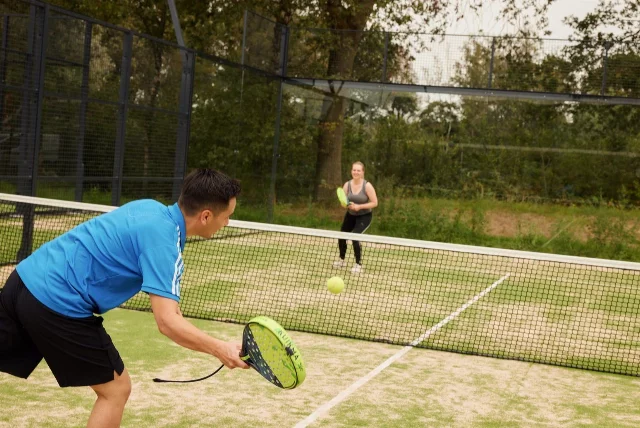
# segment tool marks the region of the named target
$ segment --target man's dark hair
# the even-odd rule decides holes
[[[227,208],[231,198],[238,196],[241,190],[240,183],[236,180],[216,170],[205,168],[200,168],[193,171],[184,179],[180,196],[178,202],[179,205],[187,215],[194,215],[205,209],[210,209],[216,212],[221,211]]]

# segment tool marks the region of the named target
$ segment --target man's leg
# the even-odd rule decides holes
[[[97,398],[90,416],[87,426],[89,428],[102,428],[119,427],[121,422],[125,405],[131,392],[131,381],[127,370],[125,369],[120,376],[114,371],[114,380],[100,385],[92,385],[91,388],[97,393]]]
[[[18,319],[16,312],[16,303],[19,298],[24,287],[15,269],[8,278],[0,295],[0,371],[22,378],[28,378],[33,371],[42,359],[42,356],[39,351]]]
[[[70,387],[91,386],[98,396],[88,423],[88,427],[118,427],[122,418],[123,410],[131,390],[131,382],[122,360],[110,337],[104,328],[102,317],[92,316],[81,318],[71,318],[52,311],[37,300],[23,284],[16,305],[16,310],[19,322],[23,325],[29,337],[44,357],[51,371],[61,387]]]

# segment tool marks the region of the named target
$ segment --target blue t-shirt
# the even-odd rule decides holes
[[[77,318],[100,314],[120,305],[140,291],[180,301],[180,282],[184,269],[182,253],[186,238],[185,220],[177,204],[168,207],[154,200],[140,200],[128,203],[113,211],[99,216],[80,225],[42,246],[17,266],[18,273],[29,291],[43,304],[54,311],[67,316]]]

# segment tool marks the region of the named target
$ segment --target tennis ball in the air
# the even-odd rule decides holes
[[[331,277],[327,282],[327,286],[328,290],[332,293],[337,294],[341,293],[343,290],[345,285],[343,280],[340,277],[336,276],[335,277]]]

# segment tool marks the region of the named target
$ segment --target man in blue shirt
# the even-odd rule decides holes
[[[178,203],[168,207],[151,200],[135,201],[86,222],[42,246],[19,264],[10,276],[0,294],[0,371],[26,379],[44,357],[60,386],[89,386],[98,394],[87,427],[118,427],[131,390],[131,381],[118,352],[102,325],[103,317],[95,316],[118,306],[140,291],[148,293],[155,320],[161,333],[183,347],[213,355],[229,368],[249,368],[240,358],[241,344],[221,341],[206,334],[183,318],[178,305],[180,298],[180,283],[184,268],[182,254],[187,236],[193,235],[209,238],[227,224],[235,208],[240,186],[236,180],[212,169],[198,169],[185,178]]]

